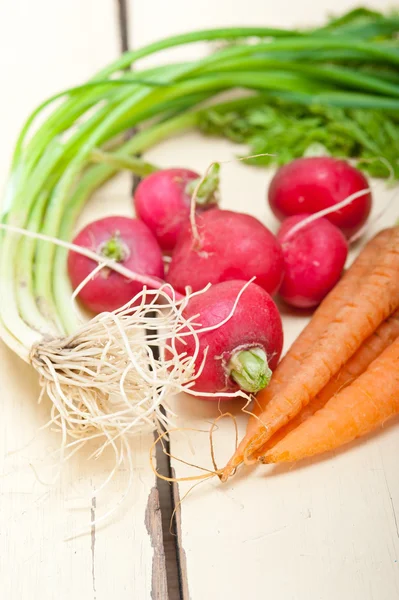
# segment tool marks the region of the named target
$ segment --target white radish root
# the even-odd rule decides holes
[[[53,403],[51,421],[62,433],[63,444],[69,439],[84,441],[103,433],[103,443],[98,453],[118,437],[135,435],[158,428],[162,423],[168,427],[170,413],[167,400],[172,395],[184,390],[194,380],[195,356],[178,355],[172,344],[169,348],[168,360],[162,351],[168,338],[177,337],[182,330],[194,330],[181,314],[189,297],[179,304],[174,300],[172,291],[164,289],[156,290],[143,289],[130,303],[112,313],[102,313],[83,325],[76,333],[64,338],[48,339],[35,346],[31,353],[31,363],[39,374],[41,384]],[[160,412],[161,403],[166,413]]]
[[[58,474],[53,483],[60,473],[63,463],[89,443],[94,443],[96,447],[88,458],[98,459],[108,447],[114,455],[114,466],[100,487],[96,489],[96,495],[108,485],[122,464],[129,470],[129,481],[121,499],[112,509],[96,519],[96,523],[107,519],[125,499],[133,482],[132,450],[129,440],[135,436],[156,431],[160,434],[175,427],[171,398],[182,391],[195,396],[243,397],[246,407],[252,398],[244,392],[198,393],[193,387],[204,366],[207,352],[199,358],[199,334],[222,327],[234,314],[241,295],[252,280],[243,285],[228,316],[213,326],[201,328],[200,315],[184,318],[184,310],[192,297],[205,292],[209,286],[198,292],[192,293],[187,288],[185,297],[177,293],[170,285],[138,274],[85,248],[49,236],[1,223],[0,228],[21,235],[49,242],[89,257],[98,263],[96,273],[105,267],[115,270],[127,278],[140,281],[145,286],[128,304],[113,312],[105,312],[82,324],[75,333],[64,337],[53,337],[47,334],[21,357],[28,361],[39,374],[41,388],[39,403],[46,393],[52,402],[50,421],[40,429],[50,428],[61,433]],[[187,336],[194,336],[194,354],[176,350],[176,340],[183,343]],[[72,295],[72,304],[76,302],[76,296],[93,276],[93,271]]]
[[[114,312],[102,313],[82,325],[77,332],[67,337],[44,340],[33,348],[30,356],[32,365],[38,373],[43,390],[51,398],[52,410],[49,425],[61,433],[60,466],[88,442],[97,442],[90,458],[96,459],[109,447],[115,455],[115,466],[100,488],[107,486],[122,463],[131,471],[130,437],[148,432],[168,430],[175,427],[171,398],[181,392],[199,395],[192,387],[200,374],[206,357],[206,353],[199,359],[199,333],[220,327],[233,316],[240,297],[250,282],[243,286],[229,315],[214,327],[201,328],[199,315],[186,319],[182,313],[191,297],[202,292],[187,295],[181,300],[176,300],[173,289],[167,285],[157,290],[144,289],[123,307]],[[183,341],[188,335],[195,338],[195,351],[192,356],[176,350],[175,340]],[[239,392],[217,394],[230,397],[240,396],[250,401],[249,395]],[[131,486],[132,476],[130,471],[128,488]],[[120,501],[107,516],[119,506]]]

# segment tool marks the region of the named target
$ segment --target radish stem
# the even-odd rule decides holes
[[[211,167],[204,178],[203,177],[191,181],[186,187],[187,194],[191,196],[196,192],[195,200],[195,204],[199,204],[200,206],[204,206],[208,204],[214,204],[218,202],[216,197],[220,182],[219,174],[220,170],[220,163],[212,163]]]
[[[98,254],[100,254],[109,259],[118,262],[123,262],[126,258],[128,256],[129,250],[120,238],[117,232],[115,235],[103,244],[102,244],[98,250]]]
[[[227,371],[230,377],[239,385],[241,389],[250,393],[256,393],[268,385],[272,376],[272,372],[269,367],[266,354],[262,348],[252,348],[248,350],[242,350],[234,353],[229,362],[227,367]]]

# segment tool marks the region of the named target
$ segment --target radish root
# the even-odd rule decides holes
[[[192,297],[205,291],[188,294],[181,300],[176,300],[173,289],[167,284],[159,290],[149,290],[145,288],[123,307],[114,312],[102,313],[82,325],[77,332],[67,337],[46,339],[32,348],[30,362],[39,375],[42,388],[41,397],[45,391],[52,403],[51,418],[46,424],[62,434],[59,452],[59,473],[64,462],[90,442],[97,444],[89,459],[98,459],[108,447],[115,456],[114,467],[97,491],[96,495],[109,484],[122,464],[126,465],[129,472],[129,481],[121,499],[111,510],[95,520],[96,524],[110,517],[127,496],[132,485],[132,451],[129,444],[131,437],[156,430],[163,436],[173,427],[176,416],[171,407],[172,397],[182,391],[194,396],[205,395],[192,389],[206,361],[206,350],[199,359],[199,333],[219,328],[233,316],[241,295],[251,282],[246,282],[240,291],[229,315],[213,327],[202,327],[197,321],[200,315],[184,318],[184,310]],[[192,355],[176,350],[176,341],[184,342],[186,336],[194,336],[195,350]],[[247,403],[251,400],[243,391],[218,393],[220,397],[243,397]]]
[[[285,242],[287,241],[295,235],[302,229],[314,221],[327,215],[337,211],[345,207],[361,196],[368,194],[372,190],[369,188],[365,188],[354,193],[347,197],[347,198],[336,204],[324,209],[310,215],[292,227],[285,237]]]
[[[76,333],[67,337],[44,340],[33,348],[31,354],[31,363],[39,374],[41,384],[53,403],[50,423],[61,431],[64,445],[69,437],[83,442],[99,433],[103,434],[104,442],[96,453],[96,457],[115,440],[172,424],[172,412],[169,408],[167,398],[190,387],[195,380],[195,357],[177,353],[173,343],[168,346],[169,358],[165,358],[163,351],[168,338],[178,337],[182,330],[189,331],[195,336],[195,328],[181,315],[190,296],[186,297],[182,303],[177,304],[171,289],[167,286],[159,290],[143,290],[128,304],[113,313],[102,313],[83,325]],[[160,412],[161,402],[167,414]],[[160,352],[155,355],[156,347]]]

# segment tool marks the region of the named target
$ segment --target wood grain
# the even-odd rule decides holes
[[[247,468],[223,486],[216,478],[195,488],[181,504],[181,547],[186,559],[186,575],[191,600],[225,597],[237,599],[248,597],[257,600],[270,596],[278,600],[342,600],[395,599],[399,593],[399,539],[397,533],[399,509],[399,481],[397,477],[397,458],[399,450],[399,423],[395,422],[375,435],[353,444],[340,452],[295,466]],[[265,191],[269,174],[239,164],[228,164],[222,168],[222,201],[224,207],[239,209],[245,202],[245,210],[275,226],[266,208]],[[196,134],[190,134],[171,140],[149,153],[149,158],[161,164],[182,164],[201,171],[212,160],[224,160],[241,151],[219,140],[203,140]],[[175,456],[207,468],[212,468],[207,434],[199,433],[171,435],[171,453]],[[177,425],[205,430],[219,414],[218,406],[181,396],[174,408],[181,417]],[[217,463],[223,465],[233,450],[234,434],[231,420],[219,421],[215,439]],[[306,323],[306,317],[284,313],[285,350]],[[377,210],[391,200],[394,190],[387,190],[381,182],[374,183]],[[394,202],[383,220],[370,230],[370,235],[379,227],[392,223],[399,215],[398,204]],[[246,416],[240,413],[240,404],[227,403],[221,408],[235,412],[241,435],[245,430]],[[177,477],[191,476],[196,472],[176,461],[172,461]],[[179,495],[182,499],[192,484],[179,483]],[[195,148],[195,154],[189,155],[186,148]]]
[[[399,450],[398,424],[392,424],[381,432],[334,455],[293,467],[247,469],[223,486],[215,479],[200,485],[181,503],[181,557],[186,560],[185,579],[191,600],[221,598],[262,600],[270,596],[276,600],[392,600],[399,597],[399,540],[397,532],[399,509],[399,480],[397,476],[397,457]],[[143,1],[135,4],[136,23],[132,23],[136,44],[141,45],[165,35],[192,29],[225,25],[262,23],[280,26],[321,23],[327,13],[338,13],[356,5],[349,0],[295,3],[291,0],[269,3],[253,0],[232,5],[226,0],[193,4],[187,12],[181,0],[173,0],[158,6],[157,18],[149,30],[139,25],[151,19],[151,4]],[[271,174],[233,162],[222,167],[222,207],[250,212],[272,228],[277,226],[266,205],[266,190]],[[169,140],[147,154],[148,159],[164,166],[183,166],[203,171],[213,160],[229,160],[244,150],[220,140],[205,140],[195,133],[189,133],[176,140]],[[171,454],[211,469],[208,435],[199,432],[190,436],[190,443],[184,433],[171,435]],[[219,414],[216,406],[182,396],[174,406],[181,417],[178,425],[203,429]],[[233,426],[228,420],[221,420],[215,438],[218,464],[223,465],[233,449]],[[189,60],[209,50],[199,43],[195,48],[174,49],[148,62]],[[284,316],[285,349],[305,325],[307,318],[286,312]],[[393,192],[375,183],[376,211],[390,200]],[[370,230],[370,235],[379,227],[393,222],[398,216],[398,202],[394,202],[383,220]],[[222,407],[235,412],[240,430],[244,432],[246,419],[239,406],[228,403]],[[177,461],[171,461],[177,477],[194,475],[193,470]],[[388,8],[391,3],[377,0],[367,5],[379,9]],[[179,497],[183,498],[192,483],[179,483]],[[166,32],[164,22],[172,23]]]
[[[0,341],[0,597],[6,600],[69,600],[73,598],[85,600],[108,600],[111,596],[123,600],[139,599],[150,600],[153,588],[153,560],[159,563],[158,573],[162,573],[162,553],[160,539],[155,549],[144,519],[153,512],[155,525],[159,512],[148,500],[156,481],[148,462],[148,451],[153,435],[142,436],[132,443],[134,470],[133,485],[125,501],[109,520],[102,522],[100,517],[121,500],[128,483],[128,472],[123,468],[103,492],[97,492],[113,465],[113,456],[109,454],[96,461],[88,460],[91,448],[74,456],[62,469],[58,481],[53,481],[58,469],[59,434],[40,429],[49,420],[50,406],[48,399],[37,405],[39,393],[36,374],[16,357]],[[6,110],[0,147],[0,182],[5,180],[14,141],[21,125],[31,110],[49,95],[85,80],[119,54],[118,16],[116,2],[72,1],[55,3],[50,0],[16,0],[0,4],[0,59],[3,77],[8,93],[3,95],[3,106]],[[80,225],[100,215],[118,212],[132,214],[130,202],[130,175],[123,174],[107,184],[91,201],[80,221]],[[166,600],[165,587],[160,587],[155,599]]]
[[[174,526],[174,533],[176,537],[176,549],[178,561],[179,584],[181,597],[181,600],[190,600],[189,585],[187,574],[186,556],[182,541],[181,505],[181,500],[179,492],[179,485],[175,481],[172,488],[173,492],[174,510],[173,520]],[[171,472],[172,477],[176,478],[176,472],[172,467]]]
[[[145,517],[146,527],[151,539],[152,545],[154,551],[152,565],[152,583],[151,596],[152,600],[162,600],[168,597],[168,589],[165,562],[165,556],[163,540],[162,523],[162,519],[160,509],[158,488],[154,486],[151,490],[148,500],[147,508]]]

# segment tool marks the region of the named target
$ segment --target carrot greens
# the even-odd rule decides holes
[[[391,166],[396,178],[399,178],[399,113],[359,108],[343,108],[315,103],[308,105],[269,96],[256,96],[256,101],[252,105],[233,107],[212,107],[201,115],[199,125],[204,134],[224,136],[237,143],[248,145],[246,153],[251,155],[268,153],[269,155],[245,160],[250,164],[265,166],[274,164],[281,165],[301,156],[327,155],[368,160],[358,163],[359,168],[376,177],[388,178],[390,174],[383,162],[369,159],[382,158]]]

